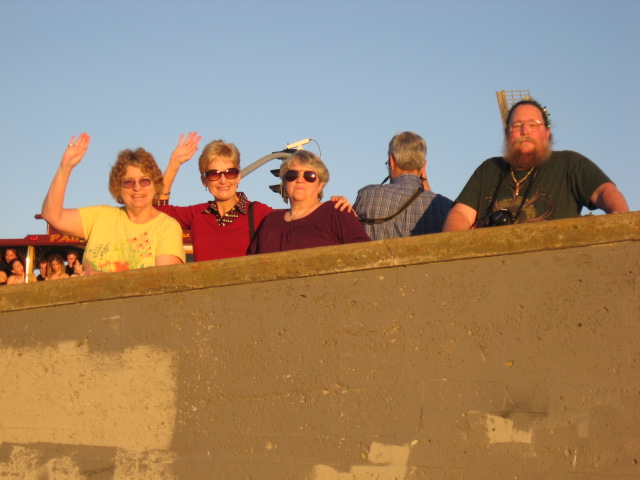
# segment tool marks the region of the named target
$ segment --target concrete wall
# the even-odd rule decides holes
[[[483,479],[640,479],[640,327],[639,316],[640,212],[309,250],[0,288],[0,479],[301,479],[314,480]]]

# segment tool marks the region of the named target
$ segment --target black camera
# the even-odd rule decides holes
[[[493,211],[487,218],[485,225],[487,227],[510,225],[514,224],[516,221],[516,217],[511,211],[504,209],[501,210]]]

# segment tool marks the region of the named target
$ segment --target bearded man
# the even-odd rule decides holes
[[[512,106],[507,117],[503,157],[490,158],[478,167],[456,200],[445,222],[443,231],[454,231],[487,226],[505,225],[580,216],[583,205],[592,210],[599,208],[607,213],[628,212],[629,208],[623,195],[597,165],[579,153],[571,151],[552,151],[551,146],[551,132],[548,112],[535,100],[523,100]]]

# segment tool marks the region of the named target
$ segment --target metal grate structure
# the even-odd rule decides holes
[[[510,108],[514,104],[522,100],[527,100],[531,99],[530,92],[529,90],[515,90],[507,91],[504,90],[496,92],[497,99],[504,129],[506,126],[506,119]]]

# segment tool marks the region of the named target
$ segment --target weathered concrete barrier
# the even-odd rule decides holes
[[[473,479],[640,479],[640,291],[638,280],[640,257],[640,212],[309,250],[0,288],[0,479],[306,479],[310,480]]]

